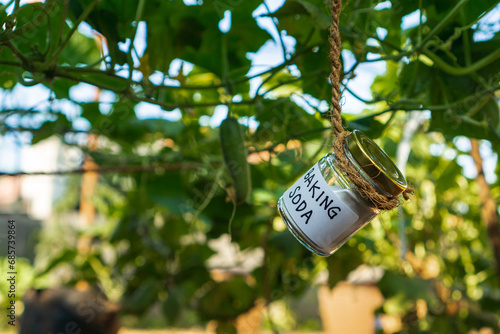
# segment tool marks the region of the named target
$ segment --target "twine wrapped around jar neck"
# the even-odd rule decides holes
[[[332,21],[329,39],[331,47],[329,57],[331,64],[331,73],[329,77],[332,85],[332,95],[331,102],[332,106],[331,115],[331,119],[333,130],[335,137],[333,144],[333,150],[338,160],[339,166],[348,176],[358,192],[364,197],[368,199],[376,208],[386,210],[392,210],[401,204],[400,198],[396,197],[388,197],[377,192],[367,181],[363,179],[355,168],[348,161],[344,152],[346,137],[351,133],[343,128],[340,101],[341,93],[339,83],[342,63],[340,62],[341,52],[341,42],[339,26],[339,18],[342,4],[340,0],[332,0],[331,3],[332,8],[331,13]],[[414,194],[414,189],[408,186],[402,194],[405,200],[409,200],[409,194]]]

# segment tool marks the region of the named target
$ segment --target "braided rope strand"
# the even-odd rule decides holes
[[[329,35],[330,47],[329,57],[331,64],[331,72],[329,78],[332,85],[332,96],[331,100],[332,108],[331,117],[335,135],[338,135],[345,131],[342,124],[340,100],[341,96],[341,92],[339,83],[340,79],[340,74],[342,70],[342,65],[340,61],[341,53],[341,40],[339,30],[339,20],[341,8],[341,0],[331,0],[332,9],[331,11],[332,23],[330,29],[330,37]]]
[[[386,197],[375,190],[367,181],[362,178],[357,170],[348,161],[345,155],[345,147],[346,137],[351,133],[344,129],[342,122],[340,100],[341,94],[339,81],[342,65],[340,61],[341,53],[341,42],[339,26],[340,13],[342,5],[340,0],[331,0],[331,12],[332,22],[329,39],[331,47],[329,54],[329,59],[331,63],[331,73],[329,77],[332,85],[332,97],[331,101],[332,105],[331,116],[331,120],[335,137],[333,144],[333,149],[339,165],[342,171],[344,171],[360,194],[371,202],[376,208],[384,210],[392,210],[401,204],[399,197]],[[413,187],[408,187],[403,193],[404,200],[408,200],[410,194],[414,192]]]

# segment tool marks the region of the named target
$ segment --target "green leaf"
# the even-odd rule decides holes
[[[209,319],[234,319],[239,315],[247,311],[252,307],[256,297],[255,290],[250,287],[241,277],[235,277],[227,281],[213,284],[209,291],[199,300],[199,310],[202,315],[203,316]]]
[[[422,100],[422,102],[428,102],[430,89],[429,81],[429,77],[435,75],[434,71],[431,68],[420,61],[414,61],[410,63],[403,65],[399,77],[399,89],[401,97],[405,98]],[[388,73],[386,83],[393,86],[388,89],[397,88],[390,84],[390,80],[394,78],[394,73]],[[376,80],[382,80],[377,78]]]
[[[275,73],[269,80],[269,74],[262,77],[263,82],[267,80],[262,86],[259,94],[269,96],[276,98],[287,97],[295,93],[301,95],[302,91],[302,83],[299,77],[295,76],[290,73],[289,69],[285,68]]]
[[[382,134],[386,127],[386,125],[374,119],[374,117],[364,117],[364,118],[348,122],[349,128],[359,130],[365,133],[369,137],[373,139],[379,138]]]
[[[60,264],[65,263],[72,262],[78,254],[79,253],[75,250],[71,249],[65,249],[63,252],[49,262],[49,263],[41,272],[37,273],[38,276],[42,276],[48,273]]]
[[[99,1],[96,6],[85,20],[89,24],[106,38],[108,48],[112,63],[122,65],[127,63],[126,53],[120,50],[118,46],[118,42],[125,42],[126,38],[132,38],[132,28],[131,23],[135,16],[137,8],[137,2],[125,5],[122,1],[116,0],[108,0],[106,1]],[[75,19],[81,16],[85,8],[89,6],[93,0],[79,0],[70,2],[70,9],[74,15]]]
[[[219,30],[218,24],[220,20],[218,1],[204,1],[202,6],[186,6],[181,2],[163,1],[156,4],[156,11],[167,15],[167,17],[155,15],[147,18],[148,28],[148,46],[146,52],[149,57],[149,64],[151,68],[166,71],[171,61],[175,58],[180,58],[203,68],[222,78],[225,71],[223,63],[227,61],[227,69],[231,70],[247,66],[251,63],[246,56],[248,52],[256,52],[269,37],[268,33],[260,28],[250,14],[262,2],[254,0],[244,1],[235,6],[227,5],[226,9],[231,11],[232,20],[231,29],[228,33],[224,34]]]
[[[59,64],[66,64],[71,66],[75,66],[81,64],[93,64],[101,58],[100,51],[94,39],[86,36],[77,31],[76,31],[70,40],[68,45],[64,49],[59,59]]]
[[[409,277],[390,271],[386,271],[386,272],[378,285],[381,291],[386,298],[389,298],[393,296],[402,296],[403,300],[410,300],[423,299],[428,302],[432,302],[436,300],[436,297],[433,290],[432,281],[423,279],[418,277]]]
[[[81,117],[83,117],[87,119],[91,124],[97,124],[98,120],[103,116],[101,113],[99,109],[99,103],[97,102],[92,102],[88,103],[81,103],[82,111]]]
[[[500,114],[499,105],[497,101],[493,97],[488,100],[484,106],[479,112],[483,114],[486,120],[490,127],[493,131],[496,131],[496,135],[500,138]]]
[[[47,16],[47,20],[45,20],[37,27],[24,34],[13,39],[11,41],[23,55],[33,55],[34,57],[39,56],[46,50],[48,37],[48,25],[51,21],[50,20],[51,16]],[[20,27],[33,24],[33,23],[43,10],[44,5],[40,3],[29,3],[20,7],[16,17],[17,27]]]
[[[72,76],[77,80],[102,87],[109,90],[119,92],[123,92],[129,88],[129,84],[127,79],[118,76],[112,75],[103,71],[102,73],[71,73]]]
[[[170,324],[176,324],[180,318],[181,308],[181,304],[179,298],[179,292],[175,289],[171,289],[173,290],[169,291],[167,299],[162,304],[163,313]]]
[[[263,101],[262,105],[258,105],[255,114],[255,118],[260,124],[252,137],[259,143],[264,144],[269,141],[280,141],[290,136],[301,133],[307,130],[320,129],[324,127],[318,116],[309,114],[299,106],[287,99],[283,98],[275,101],[269,100]],[[316,133],[312,134],[312,138],[321,136],[321,130]]]
[[[129,219],[126,219],[129,217],[125,217],[118,222],[115,227],[109,238],[109,242],[114,243],[127,238],[128,235],[137,233],[138,221],[138,217],[134,215],[134,216]]]
[[[463,24],[468,24],[476,20],[479,15],[483,14],[485,10],[490,8],[495,5],[495,1],[487,0],[478,0],[466,3],[461,10],[461,14],[463,17],[465,22],[459,22]],[[460,19],[460,17],[456,19]]]
[[[17,68],[12,66],[0,65],[0,88],[6,90],[12,90],[17,83],[18,81],[17,77],[18,75],[17,73],[20,69]]]
[[[177,214],[182,214],[187,212],[185,211],[189,209],[186,203],[187,199],[176,196],[169,197],[151,194],[150,197],[157,203],[168,209],[170,213]]]
[[[460,167],[455,160],[449,162],[441,172],[437,176],[436,187],[442,191],[455,187],[457,182],[457,177],[461,175],[462,169],[461,165]],[[444,166],[441,164],[441,168]]]
[[[56,114],[56,120],[52,121],[48,121],[42,124],[40,128],[33,131],[33,135],[32,144],[35,144],[56,134],[61,135],[71,130],[72,130],[72,123],[67,119],[65,115],[61,114]]]
[[[78,82],[62,78],[55,78],[49,82],[45,81],[44,84],[46,86],[53,91],[53,92],[58,99],[70,99],[69,92],[70,89],[74,86],[78,84]]]
[[[63,1],[52,1],[50,6],[46,3],[31,3],[21,6],[16,17],[16,29],[23,27],[37,26],[14,38],[10,41],[27,60],[32,61],[43,61],[47,55],[50,57],[55,49],[61,43],[60,38],[69,30],[66,23],[63,20],[63,15],[65,4]],[[40,16],[44,19],[40,23]],[[48,11],[46,16],[43,11]]]
[[[307,16],[309,21],[313,24],[316,29],[323,30],[329,30],[331,23],[331,18],[320,10],[318,7],[309,1],[303,0],[289,0],[276,12],[271,15],[279,19],[287,17],[294,17],[303,15]]]
[[[130,312],[141,313],[152,307],[157,299],[158,289],[158,281],[154,277],[150,277],[142,282],[138,288],[129,296],[124,306],[124,309]]]
[[[349,273],[355,269],[363,263],[362,254],[357,247],[353,247],[348,245],[345,245],[336,252],[337,256],[328,257],[327,261],[329,276],[328,283],[330,288],[332,288],[339,282],[346,279]]]
[[[330,100],[332,92],[332,87],[328,80],[329,70],[328,52],[329,48],[325,43],[318,46],[311,51],[306,53],[297,59],[297,66],[302,74],[302,84],[301,88],[304,94],[308,94],[319,100]]]
[[[297,45],[299,49],[306,46],[305,44],[307,40],[307,46],[322,45],[326,44],[327,40],[325,33],[330,27],[331,20],[329,16],[319,10],[313,3],[303,0],[289,0],[277,11],[269,16],[276,17],[279,21],[280,28],[286,30],[287,34],[294,37],[297,41]]]
[[[379,96],[390,96],[399,90],[398,80],[397,72],[399,67],[397,63],[393,62],[387,62],[387,70],[383,75],[377,76],[370,87],[373,93],[374,97]],[[421,89],[419,86],[417,89]]]
[[[487,124],[481,121],[476,119],[476,117],[472,118],[465,116],[464,117],[451,110],[444,111],[442,110],[432,111],[432,115],[431,124],[429,130],[441,132],[445,135],[450,137],[459,136],[465,136],[473,138],[495,140],[496,135],[489,129]]]

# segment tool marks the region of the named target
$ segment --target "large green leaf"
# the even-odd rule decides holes
[[[56,119],[52,121],[47,121],[43,123],[41,127],[33,131],[33,137],[32,142],[33,144],[37,143],[54,135],[55,134],[63,134],[72,130],[72,124],[67,118],[64,114],[55,114]]]
[[[140,313],[151,307],[157,299],[158,295],[158,281],[153,277],[149,277],[146,281],[142,282],[140,286],[130,295],[124,307],[126,310]]]
[[[101,58],[100,51],[94,39],[88,37],[76,31],[70,40],[68,45],[64,49],[59,59],[59,63],[63,64],[67,64],[73,66],[80,64],[93,64]]]
[[[119,49],[118,42],[124,42],[128,38],[132,38],[132,22],[136,15],[138,3],[129,1],[125,4],[121,1],[117,0],[111,0],[107,1],[99,1],[85,20],[89,24],[106,38],[108,48],[112,63],[123,64],[127,62],[126,54]],[[94,0],[76,0],[70,2],[70,8],[75,18],[80,17],[84,11]]]
[[[235,318],[239,315],[247,311],[251,308],[256,297],[255,292],[241,277],[235,277],[228,281],[213,284],[209,291],[199,300],[199,310],[201,314],[209,319],[230,319]]]
[[[299,46],[303,46],[306,41],[310,42],[306,45],[316,45],[325,43],[326,37],[325,32],[329,29],[331,20],[328,15],[321,11],[320,9],[323,4],[314,3],[306,0],[289,0],[276,12],[270,15],[274,17],[278,18],[281,28],[287,31],[287,34],[296,38]],[[310,33],[314,36],[309,37]]]
[[[270,37],[267,33],[259,28],[251,15],[252,10],[256,8],[262,2],[254,0],[244,2],[236,6],[228,6],[227,10],[231,10],[231,30],[224,35],[219,29],[218,23],[223,18],[219,16],[219,1],[206,1],[200,6],[187,6],[180,2],[162,1],[154,4],[156,15],[152,15],[147,18],[148,30],[148,46],[146,52],[151,68],[166,71],[173,59],[178,58],[186,60],[196,65],[206,69],[222,78],[225,71],[239,68],[243,66],[248,66],[249,61],[246,57],[246,52],[255,52]],[[245,45],[244,51],[240,46]]]
[[[10,66],[0,65],[0,88],[4,89],[5,90],[10,90],[14,88],[18,81],[18,74],[21,70],[13,66]]]
[[[283,98],[275,101],[269,100],[264,100],[262,104],[256,107],[255,118],[260,124],[253,136],[257,143],[265,143],[269,141],[278,141],[283,140],[291,136],[297,135],[308,130],[324,128],[319,115],[311,115],[294,103],[287,99]],[[321,137],[321,130],[314,134]]]

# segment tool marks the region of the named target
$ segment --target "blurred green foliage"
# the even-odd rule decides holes
[[[346,4],[339,19],[345,54],[355,60],[351,68],[343,68],[343,84],[354,78],[357,68],[374,61],[385,62],[387,71],[372,83],[372,100],[362,100],[373,107],[358,114],[344,116],[347,126],[365,131],[395,158],[410,110],[430,110],[428,123],[420,127],[412,141],[406,174],[417,194],[398,211],[384,213],[331,257],[322,259],[308,252],[288,233],[276,212],[276,201],[288,186],[327,151],[331,138],[327,114],[319,105],[330,98],[328,50],[329,9],[324,0],[288,0],[275,12],[260,15],[272,18],[280,37],[291,36],[297,41],[293,49],[283,47],[282,63],[252,76],[246,75],[252,67],[249,54],[256,52],[273,37],[258,25],[253,13],[262,0],[207,0],[188,6],[181,1],[143,0],[133,2],[82,0],[23,4],[12,16],[0,11],[3,29],[0,33],[0,85],[6,92],[18,85],[46,85],[57,101],[71,101],[70,89],[83,82],[116,94],[112,104],[72,102],[81,113],[74,118],[54,104],[44,112],[45,120],[41,126],[25,126],[40,110],[1,110],[0,132],[25,131],[33,133],[32,144],[57,134],[66,144],[79,147],[100,166],[159,166],[148,171],[102,173],[93,200],[101,222],[87,229],[72,228],[63,220],[59,230],[47,230],[40,238],[38,257],[51,259],[23,278],[43,288],[47,276],[65,266],[72,274],[63,278],[64,285],[83,280],[102,286],[111,299],[122,300],[127,319],[147,319],[149,311],[159,306],[164,319],[159,325],[192,325],[215,318],[230,329],[232,319],[251,308],[259,297],[270,302],[300,297],[321,271],[328,270],[331,287],[362,263],[381,267],[386,271],[379,285],[385,299],[381,312],[402,317],[404,333],[462,333],[485,326],[499,330],[500,289],[488,236],[481,219],[477,182],[464,176],[460,158],[469,153],[456,146],[457,136],[484,139],[494,152],[500,152],[500,130],[498,100],[500,73],[500,33],[483,42],[472,38],[481,27],[476,23],[499,3],[488,0],[357,1]],[[217,127],[203,125],[202,119],[213,116],[216,107],[223,105],[244,124],[253,190],[249,201],[235,208],[232,199],[231,179],[224,166]],[[236,275],[220,283],[211,276],[208,261],[216,252],[209,244],[229,232],[238,253],[261,249],[264,257],[247,279]],[[134,111],[140,101],[159,106],[168,114],[180,109],[179,120],[139,119]],[[80,176],[67,177],[68,192],[57,208],[61,215],[78,207]],[[75,119],[88,121],[88,132],[99,136],[97,150],[73,140]],[[75,29],[82,20],[105,37],[108,53],[104,58],[94,39]],[[133,46],[139,20],[146,23],[146,50],[140,58]],[[169,71],[175,58],[191,63],[193,70],[172,75]],[[75,245],[81,236],[90,236],[92,247],[88,253],[76,252]],[[223,34],[218,25],[227,10],[231,13],[231,28]],[[402,28],[403,18],[412,13],[421,16],[413,28]],[[261,78],[256,95],[250,91],[250,77]],[[500,186],[498,178],[490,190],[498,203]],[[10,116],[21,119],[18,127],[7,121]],[[423,315],[416,310],[423,301],[428,309]],[[256,128],[248,127],[248,119],[256,120]]]

